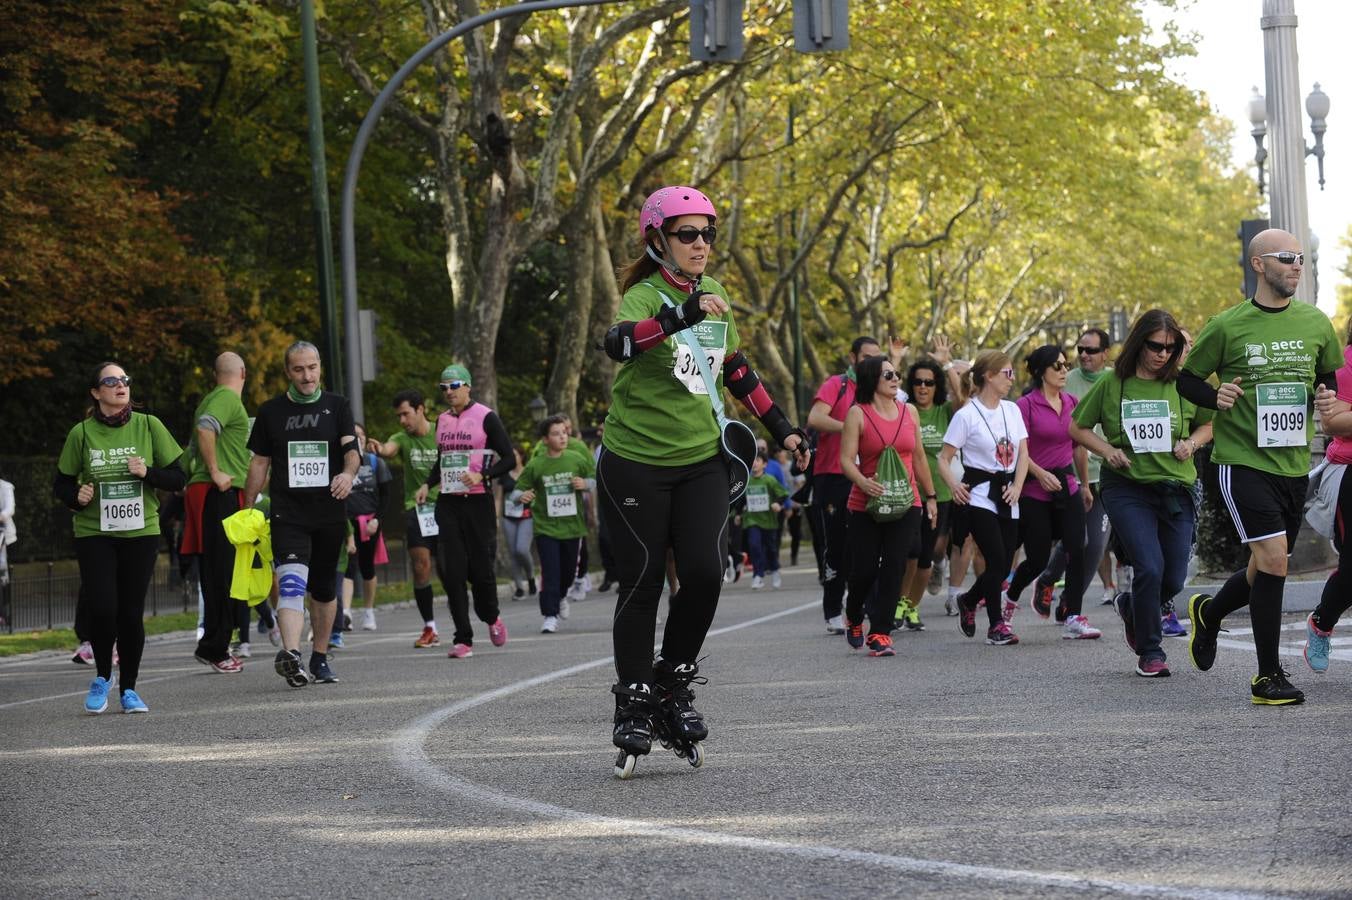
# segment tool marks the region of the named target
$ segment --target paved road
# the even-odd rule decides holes
[[[501,650],[482,640],[469,661],[411,647],[417,613],[408,609],[387,613],[377,634],[356,632],[335,662],[342,684],[288,690],[263,655],[238,676],[214,676],[192,661],[190,635],[150,643],[140,687],[151,715],[78,714],[90,673],[53,654],[0,664],[1,896],[538,897],[1135,897],[1352,896],[1352,766],[1352,645],[1342,642],[1329,675],[1315,678],[1299,659],[1300,631],[1287,632],[1288,666],[1309,699],[1302,708],[1255,708],[1246,697],[1253,650],[1237,619],[1210,674],[1192,671],[1183,642],[1169,643],[1175,677],[1153,682],[1136,677],[1118,629],[1097,606],[1088,612],[1108,633],[1098,642],[1062,642],[1057,628],[1021,613],[1017,647],[997,648],[964,638],[933,597],[925,601],[927,632],[900,635],[895,659],[871,659],[823,633],[812,576],[797,570],[780,591],[751,593],[744,580],[727,592],[706,649],[709,684],[698,696],[713,729],[703,770],[656,750],[629,783],[613,779],[609,744],[610,600],[583,601],[558,635],[539,635],[537,614],[524,603],[507,604],[513,639]]]

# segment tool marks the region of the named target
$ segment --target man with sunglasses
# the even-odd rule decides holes
[[[448,658],[466,658],[472,655],[473,629],[469,613],[469,596],[472,591],[475,615],[488,626],[491,644],[502,647],[509,637],[499,611],[495,568],[497,516],[490,480],[510,472],[516,462],[508,433],[496,412],[471,398],[471,376],[468,368],[454,363],[443,370],[438,384],[448,408],[437,418],[436,428],[437,456],[415,496],[415,505],[424,504],[433,485],[441,489],[435,503],[439,557],[456,634]]]
[[[824,537],[823,566],[823,611],[828,633],[842,634],[846,631],[842,613],[848,566],[846,532],[848,499],[852,484],[844,474],[840,463],[840,445],[846,414],[854,403],[856,387],[854,368],[862,360],[882,355],[881,345],[874,337],[860,336],[852,342],[848,356],[848,366],[844,373],[831,376],[818,389],[808,416],[808,426],[819,434],[818,445],[814,456],[812,502],[808,513],[817,519],[816,533]]]
[[[1264,706],[1303,703],[1304,694],[1289,683],[1279,660],[1282,601],[1289,554],[1299,533],[1310,465],[1311,399],[1317,386],[1333,384],[1343,360],[1342,348],[1327,316],[1313,305],[1293,301],[1303,270],[1304,256],[1294,235],[1271,228],[1256,235],[1249,244],[1248,262],[1259,277],[1255,296],[1217,314],[1203,327],[1178,379],[1179,393],[1200,406],[1217,409],[1213,455],[1220,491],[1240,539],[1252,550],[1248,566],[1232,575],[1216,595],[1196,594],[1188,601],[1192,628],[1189,653],[1198,670],[1209,671],[1215,659],[1217,634],[1226,615],[1249,606],[1259,671],[1251,680],[1251,701]],[[1215,373],[1219,390],[1202,380]]]

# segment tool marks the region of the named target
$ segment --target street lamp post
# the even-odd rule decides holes
[[[530,416],[533,422],[537,424],[543,422],[547,415],[548,405],[542,395],[536,395],[527,405]]]

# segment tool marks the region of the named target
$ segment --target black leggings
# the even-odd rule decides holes
[[[492,493],[459,496],[440,495],[435,505],[435,515],[439,531],[437,547],[451,614],[455,627],[454,642],[469,645],[473,644],[473,629],[469,614],[469,593],[465,587],[468,580],[473,596],[474,612],[480,620],[491,625],[499,618],[495,564],[497,540],[497,517]]]
[[[971,534],[985,561],[985,567],[967,596],[973,604],[984,599],[989,622],[992,627],[1000,622],[1002,614],[1001,585],[1017,548],[1018,520],[998,517],[996,513],[979,507],[969,506],[968,522]]]
[[[137,537],[114,537],[102,535],[77,538],[75,544],[90,635],[98,675],[111,681],[113,644],[117,642],[119,654],[119,690],[134,689],[145,642],[143,617],[145,596],[154,572],[160,537],[156,534]]]
[[[685,466],[655,466],[628,460],[604,448],[597,463],[598,491],[616,559],[619,590],[612,628],[617,673],[620,683],[653,683],[653,647],[658,605],[665,577],[667,549],[673,550],[679,590],[670,602],[660,657],[675,664],[695,663],[717,609],[727,551],[729,471],[721,456]]]
[[[1079,492],[1069,497],[1059,510],[1052,502],[1026,498],[1020,501],[1019,531],[1026,557],[1016,570],[1008,591],[1009,597],[1017,602],[1023,589],[1040,575],[1047,566],[1053,544],[1059,540],[1065,549],[1068,561],[1065,571],[1065,583],[1060,602],[1067,616],[1081,614],[1084,588],[1085,512]]]
[[[1315,624],[1323,631],[1331,630],[1337,623],[1343,613],[1352,606],[1352,536],[1347,533],[1348,518],[1352,518],[1352,474],[1345,472],[1340,486],[1334,527],[1333,544],[1339,555],[1338,564],[1327,580],[1314,616]]]
[[[850,511],[848,517],[848,536],[851,549],[846,614],[850,623],[861,624],[866,602],[870,634],[891,634],[900,593],[905,560],[909,557],[911,548],[919,538],[921,509],[913,507],[903,518],[889,522],[876,522],[868,512]]]
[[[812,511],[819,519],[817,531],[823,538],[823,569],[822,573],[823,593],[823,615],[828,620],[841,614],[849,567],[849,542],[846,537],[848,517],[847,501],[852,484],[843,474],[829,474],[815,475]]]
[[[354,555],[357,568],[360,572],[362,579],[368,581],[376,578],[375,561],[377,545],[383,530],[383,525],[377,528],[375,534],[368,536],[366,540],[362,540],[360,527],[356,518],[351,518],[351,522],[353,537],[357,549],[356,554],[349,554],[349,565],[345,576],[356,580],[354,576],[356,572],[352,565]]]

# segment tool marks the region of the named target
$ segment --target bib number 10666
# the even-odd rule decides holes
[[[100,532],[136,531],[145,527],[145,516],[142,485],[138,482],[106,482],[99,485]]]

